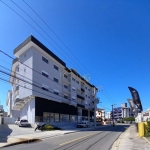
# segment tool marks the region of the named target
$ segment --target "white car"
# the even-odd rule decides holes
[[[82,127],[80,128],[85,127],[89,127],[89,122],[87,121],[83,121],[76,126],[78,127]]]
[[[29,121],[25,119],[20,119],[19,123],[18,121],[18,126],[21,127],[22,126],[26,126],[27,127],[31,125],[27,122]]]

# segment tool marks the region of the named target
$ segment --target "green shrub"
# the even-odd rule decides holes
[[[44,130],[48,131],[53,130],[60,130],[60,128],[52,126],[52,125],[47,124],[47,125],[44,126],[43,129]]]
[[[146,122],[147,122],[147,125],[145,125],[145,136],[148,137],[150,136],[150,121],[148,121],[148,118]]]

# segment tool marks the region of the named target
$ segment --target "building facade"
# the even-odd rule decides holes
[[[112,114],[114,119],[115,120],[117,121],[118,119],[118,121],[124,119],[122,118],[127,118],[131,117],[131,111],[129,107],[127,107],[127,103],[125,103],[121,104],[121,107],[119,107],[113,108],[113,114],[112,113],[111,111],[111,117],[112,119]]]
[[[80,75],[73,69],[69,69],[63,61],[53,53],[34,37],[30,36],[14,50],[14,54],[17,58],[12,61],[12,71],[10,79],[10,82],[12,86],[11,96],[11,100],[12,110],[17,110],[19,113],[19,118],[28,119],[29,123],[40,122],[74,122],[89,118],[94,116],[94,109],[99,101],[96,97],[97,88],[93,85],[88,82]]]
[[[104,121],[105,119],[105,109],[98,108],[96,112],[96,117],[97,121]]]

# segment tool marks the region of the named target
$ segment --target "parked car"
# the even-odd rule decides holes
[[[80,128],[80,127],[83,128],[81,127],[85,128],[83,127],[89,127],[89,122],[87,121],[83,121],[76,126]]]
[[[18,121],[18,125],[19,127],[24,126],[28,127],[29,126],[31,125],[27,122],[29,121],[25,119],[20,119],[20,121]]]
[[[20,120],[19,117],[15,122],[15,123],[17,126]]]

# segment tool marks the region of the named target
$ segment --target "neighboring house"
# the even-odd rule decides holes
[[[142,113],[143,119],[141,120],[146,121],[148,121],[146,120],[150,121],[150,108],[148,109],[146,109],[148,110]]]
[[[14,54],[17,58],[13,60],[12,67],[12,71],[11,75],[10,82],[12,86],[12,98],[8,98],[11,100],[12,110],[18,110],[20,118],[28,119],[29,123],[42,122],[75,122],[80,119],[94,116],[94,108],[97,104],[99,102],[96,98],[96,93],[98,89],[87,81],[80,75],[76,71],[72,69],[67,68],[66,64],[34,37],[30,36],[14,50]],[[9,114],[13,114],[10,111],[9,109]]]
[[[20,112],[17,110],[13,110],[12,107],[12,97],[13,99],[12,95],[12,91],[10,89],[7,94],[6,107],[7,105],[7,117],[11,117],[18,118],[20,117]],[[6,114],[5,115],[6,117]]]
[[[97,108],[96,115],[96,119],[99,121],[104,121],[105,119],[105,109]]]

